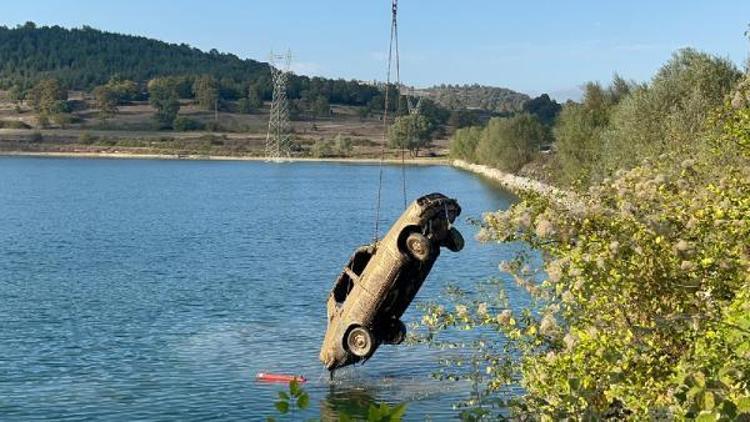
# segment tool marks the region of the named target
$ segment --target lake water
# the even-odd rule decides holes
[[[276,413],[273,404],[283,386],[255,382],[258,371],[303,374],[312,404],[304,416],[325,417],[340,409],[351,409],[374,401],[409,402],[407,420],[456,418],[452,403],[470,394],[467,384],[435,381],[430,375],[438,368],[437,351],[421,346],[383,346],[367,364],[338,372],[333,384],[316,358],[325,328],[325,301],[333,281],[356,246],[372,240],[378,165],[343,164],[26,158],[0,157],[0,420],[206,420],[259,420]],[[421,317],[414,304],[437,297],[448,283],[469,286],[472,282],[499,275],[496,264],[511,253],[506,246],[477,244],[474,229],[465,219],[508,206],[513,197],[478,177],[446,166],[414,166],[406,168],[409,200],[436,190],[458,199],[464,210],[458,225],[468,240],[465,250],[455,255],[445,249],[404,320],[408,323]],[[386,229],[402,210],[401,168],[386,165],[382,224]]]

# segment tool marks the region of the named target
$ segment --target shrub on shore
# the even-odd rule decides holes
[[[535,116],[528,114],[521,114],[508,118],[492,118],[485,128],[467,128],[459,129],[454,136],[451,152],[454,157],[460,158],[495,167],[505,171],[513,172],[517,171],[525,164],[531,161],[542,145],[548,142],[550,136],[549,131]]]
[[[177,116],[174,120],[172,125],[175,131],[194,131],[201,130],[205,129],[205,125],[201,122],[197,120],[190,118],[182,116]]]
[[[31,126],[19,120],[4,120],[0,121],[0,128],[9,129],[29,129],[32,127]]]
[[[730,420],[750,417],[750,252],[750,89],[745,88],[748,78],[721,108],[702,119],[713,124],[689,142],[694,148],[678,149],[642,161],[630,170],[620,170],[580,193],[581,203],[570,207],[540,195],[528,194],[508,211],[486,214],[480,238],[493,242],[522,242],[542,254],[544,270],[534,271],[535,263],[522,255],[500,268],[529,293],[531,305],[520,311],[511,309],[501,283],[485,286],[486,295],[454,294],[454,309],[436,304],[429,307],[423,319],[428,341],[436,345],[461,349],[462,345],[443,340],[444,330],[459,329],[474,332],[477,340],[456,356],[470,356],[474,371],[464,372],[465,361],[448,362],[445,375],[471,378],[481,386],[471,405],[486,412],[494,406],[509,407],[514,416],[547,419],[675,419]],[[507,394],[520,386],[521,395]]]

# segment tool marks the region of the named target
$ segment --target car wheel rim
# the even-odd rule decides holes
[[[414,251],[415,254],[422,255],[425,253],[425,249],[423,244],[417,239],[412,239],[409,246],[410,250]]]
[[[353,330],[349,337],[348,342],[349,348],[351,352],[358,356],[362,356],[366,355],[369,351],[370,347],[370,340],[369,336],[365,331],[360,328],[356,328],[358,329]]]

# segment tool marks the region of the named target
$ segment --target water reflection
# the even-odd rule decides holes
[[[356,387],[350,388],[339,386],[332,382],[324,399],[320,403],[320,417],[322,421],[339,421],[339,415],[344,414],[356,420],[362,419],[366,419],[370,405],[376,403],[375,397],[369,390],[364,387]]]

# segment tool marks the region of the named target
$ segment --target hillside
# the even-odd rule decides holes
[[[242,59],[233,54],[221,53],[213,49],[208,52],[183,44],[172,44],[144,37],[111,33],[87,27],[69,29],[58,26],[38,27],[31,21],[24,25],[13,28],[0,26],[0,89],[9,89],[15,85],[23,92],[43,78],[57,78],[67,89],[87,91],[107,82],[114,75],[141,83],[158,76],[190,76],[208,74],[219,80],[223,97],[232,99],[244,96],[249,88],[254,88],[264,99],[270,99],[272,89],[268,64],[249,59]],[[365,105],[380,94],[379,88],[357,82],[293,75],[289,82],[289,97],[294,98],[323,96],[331,103]]]
[[[468,109],[480,109],[494,112],[503,113],[520,111],[524,103],[530,99],[528,95],[505,88],[486,86],[475,84],[470,85],[441,85],[419,90],[419,93],[428,97],[434,100],[441,105],[453,110],[465,108]]]
[[[25,84],[40,77],[56,76],[71,89],[86,89],[107,82],[112,74],[118,74],[125,78],[140,81],[149,79],[155,76],[177,74],[198,74],[209,73],[218,78],[231,78],[236,80],[255,79],[268,75],[268,64],[248,59],[243,60],[232,54],[219,53],[214,50],[208,53],[184,44],[171,44],[143,37],[104,32],[89,27],[66,29],[58,26],[46,27],[37,27],[31,22],[23,26],[11,29],[0,26],[0,84],[7,86],[15,84]]]

